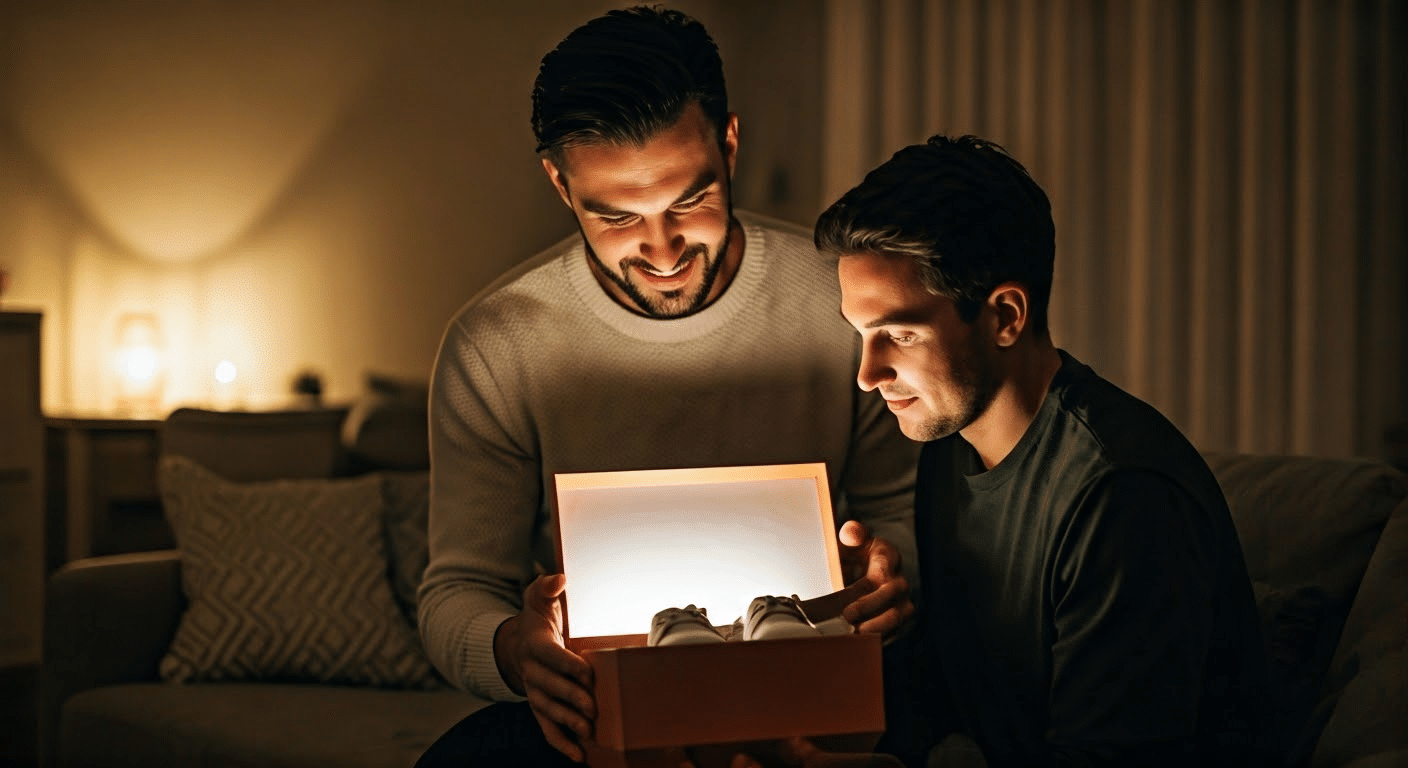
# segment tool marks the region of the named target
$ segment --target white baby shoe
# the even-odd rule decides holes
[[[751,602],[747,611],[743,636],[743,640],[775,639],[818,636],[820,632],[808,619],[796,599],[791,597],[769,596],[759,596]]]
[[[724,642],[725,638],[716,630],[708,619],[706,609],[691,604],[683,608],[667,608],[654,615],[647,641],[648,646],[667,646]]]
[[[856,633],[856,627],[850,623],[842,615],[838,615],[831,618],[814,622],[813,623],[819,634],[826,636],[835,635],[847,635]]]

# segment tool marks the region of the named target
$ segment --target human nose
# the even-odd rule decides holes
[[[669,215],[647,218],[640,245],[641,255],[656,271],[669,273],[674,270],[684,250],[684,236],[670,220]]]
[[[881,353],[876,349],[873,341],[862,344],[861,358],[857,376],[857,384],[862,391],[870,391],[875,389],[881,384],[894,378],[894,373],[892,368]]]

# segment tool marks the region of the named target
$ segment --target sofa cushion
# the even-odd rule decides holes
[[[61,725],[60,765],[159,768],[407,768],[432,742],[457,722],[486,704],[481,700],[460,691],[412,691],[317,685],[289,685],[254,683],[206,683],[178,686],[150,683],[96,688],[77,694],[65,705]]]
[[[366,391],[351,408],[342,424],[342,443],[348,455],[350,472],[355,473],[378,470],[424,470],[429,468],[428,387],[424,382],[404,381],[372,373],[368,376]]]
[[[1328,694],[1316,711],[1326,724],[1312,757],[1312,766],[1361,765],[1377,757],[1392,765],[1408,765],[1408,672],[1408,533],[1408,502],[1401,503],[1386,525],[1355,600],[1325,685]]]
[[[1271,671],[1270,733],[1275,748],[1305,761],[1324,722],[1310,719],[1318,703],[1339,693],[1322,687],[1349,611],[1389,515],[1407,493],[1403,475],[1381,462],[1289,456],[1212,455],[1206,456],[1224,491],[1237,529],[1258,602]]]
[[[227,482],[185,457],[163,457],[158,471],[163,501],[180,549],[182,586],[188,602],[171,645],[158,668],[163,679],[173,682],[255,680],[308,681],[387,686],[430,687],[438,684],[412,627],[408,626],[391,593],[382,527],[383,480],[375,476],[341,480],[316,479],[245,483]]]
[[[278,479],[327,477],[342,470],[346,458],[340,435],[347,416],[346,407],[263,411],[221,411],[184,407],[173,411],[163,421],[161,437],[162,454],[185,456],[231,481],[264,481]]]

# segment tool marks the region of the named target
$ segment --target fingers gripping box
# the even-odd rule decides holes
[[[706,608],[713,624],[726,625],[743,615],[754,596],[797,594],[814,622],[833,616],[844,606],[834,596],[844,586],[824,463],[809,464],[557,474],[554,488],[559,560],[568,580],[563,602],[565,644],[593,666],[596,705],[595,744],[587,745],[590,765],[679,765],[683,756],[699,765],[726,764],[734,751],[768,752],[779,739],[803,735],[827,749],[869,750],[884,727],[880,637],[862,634],[656,647],[646,647],[647,630],[656,611],[692,604]]]

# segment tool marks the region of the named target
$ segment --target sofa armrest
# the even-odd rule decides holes
[[[176,549],[85,558],[66,564],[50,577],[45,596],[44,652],[41,677],[39,723],[42,757],[52,756],[62,703],[75,693],[98,686],[158,680],[157,666],[172,640],[186,603],[181,586],[179,554]]]

